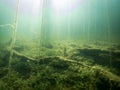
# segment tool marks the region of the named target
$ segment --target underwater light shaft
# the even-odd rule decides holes
[[[64,7],[65,7],[68,2],[72,0],[52,0],[52,2],[54,6],[59,8]]]
[[[65,9],[69,9],[69,4],[73,2],[73,0],[54,0],[50,1],[52,2],[53,9],[55,10],[64,11]]]
[[[31,15],[31,12],[33,16],[38,17],[39,15],[39,13],[41,9],[41,5],[43,0],[20,0],[20,5],[21,9],[20,7],[20,13],[24,14]]]

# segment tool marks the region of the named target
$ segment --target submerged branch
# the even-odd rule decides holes
[[[13,52],[13,56],[16,56],[22,58],[22,60],[26,60],[37,61],[36,59],[29,57],[18,52],[14,50]]]
[[[77,64],[82,67],[85,67],[91,70],[92,68],[93,72],[99,73],[98,74],[103,76],[106,77],[108,77],[106,78],[112,82],[114,82],[114,81],[118,83],[120,83],[120,77],[115,74],[114,74],[111,72],[107,70],[106,70],[103,68],[97,65],[92,66],[85,63],[81,61],[78,61],[67,58],[60,56],[48,56],[41,58],[38,59],[27,56],[15,50],[13,50],[13,56],[18,58],[22,58],[20,59],[23,60],[28,61],[32,63],[32,62],[35,63],[43,61],[41,60],[46,60],[47,62],[51,61],[52,62],[54,60],[59,61],[63,60],[61,61],[73,63]]]
[[[40,61],[44,59],[45,60],[51,60],[51,61],[55,59],[59,61],[60,60],[62,60],[66,62],[75,63],[81,66],[86,67],[91,69],[95,72],[97,72],[102,75],[106,77],[111,81],[115,81],[119,83],[120,83],[120,77],[114,74],[109,71],[105,70],[101,67],[94,65],[96,66],[91,66],[84,63],[84,62],[72,60],[73,59],[68,59],[64,57],[60,56],[50,56],[46,57],[39,59]],[[12,55],[22,58],[22,60],[26,60],[27,61],[28,60],[34,62],[32,61],[37,62],[38,62],[38,59],[35,59],[22,54],[14,50],[13,52],[14,54]]]
[[[11,24],[6,24],[4,25],[0,25],[0,27],[9,27],[13,28],[13,25]]]

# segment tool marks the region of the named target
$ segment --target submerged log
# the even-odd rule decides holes
[[[97,72],[103,76],[107,77],[110,81],[114,81],[118,83],[119,83],[120,86],[120,77],[116,75],[109,71],[105,70],[101,67],[97,66],[91,66],[84,63],[84,62],[72,60],[73,59],[68,59],[64,57],[60,56],[49,56],[39,59],[40,60],[51,60],[52,61],[54,59],[58,60],[62,60],[66,62],[75,63],[80,65],[81,66],[87,67],[89,70],[89,68],[94,70],[93,71]],[[22,60],[30,60],[31,61],[38,62],[38,60],[36,59],[29,57],[18,52],[14,50],[13,54],[14,52],[14,56],[22,58]]]
[[[24,60],[25,60],[37,61],[37,59],[32,58],[22,54],[14,50],[13,52],[13,56],[19,57],[23,59]]]
[[[89,66],[79,61],[71,60],[73,59],[68,59],[64,57],[60,56],[47,56],[43,58],[37,59],[29,57],[20,53],[15,50],[12,52],[14,53],[13,56],[22,58],[24,60],[28,60],[38,62],[40,60],[46,59],[44,60],[49,59],[57,59],[69,62],[74,63],[80,64],[80,65],[84,66],[89,67]]]

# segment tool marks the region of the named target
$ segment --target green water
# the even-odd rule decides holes
[[[120,29],[119,21],[120,15],[120,10],[119,0],[10,0],[1,0],[0,3],[0,89],[3,90],[119,90],[120,88],[120,52]]]

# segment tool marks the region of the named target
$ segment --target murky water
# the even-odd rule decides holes
[[[0,89],[3,90],[57,90],[103,90],[116,90],[120,89],[120,69],[120,39],[119,41],[120,27],[119,23],[120,15],[120,10],[119,0],[1,0],[0,3]]]

